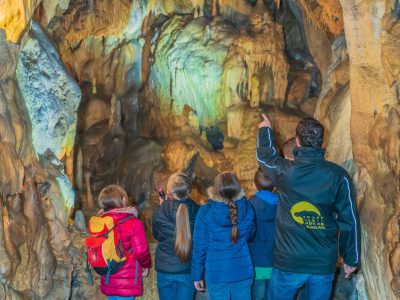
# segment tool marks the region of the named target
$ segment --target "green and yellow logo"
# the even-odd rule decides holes
[[[291,209],[291,214],[293,219],[298,223],[305,226],[308,229],[314,230],[325,229],[324,217],[321,214],[318,208],[314,205],[310,203],[305,201],[301,201],[293,205]]]

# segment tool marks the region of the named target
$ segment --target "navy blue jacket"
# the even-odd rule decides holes
[[[158,242],[155,254],[155,268],[158,272],[178,274],[191,272],[191,262],[186,263],[182,263],[179,258],[175,254],[175,242],[176,220],[176,213],[179,205],[179,201],[173,200],[167,200],[162,203],[162,205],[154,211],[152,225],[153,236]],[[196,203],[189,199],[186,205],[187,205],[191,227],[191,231],[193,232],[194,223],[199,209],[199,207]]]
[[[202,280],[204,275],[207,283],[226,283],[250,279],[254,277],[254,273],[252,260],[248,245],[248,241],[254,237],[255,231],[255,214],[250,204],[245,197],[241,195],[235,202],[238,208],[238,229],[240,236],[235,244],[232,243],[230,236],[232,225],[229,215],[229,209],[226,199],[219,199],[215,196],[201,207],[197,216],[194,231],[192,263],[192,276],[195,282]]]
[[[261,267],[268,268],[272,267],[272,255],[275,232],[275,225],[274,223],[277,209],[278,199],[278,195],[268,191],[259,191],[249,199],[249,201],[255,211],[256,225],[257,230],[253,241],[249,243],[250,250],[253,260],[254,267]]]
[[[330,274],[335,272],[338,251],[343,257],[344,261],[347,265],[357,267],[360,262],[360,225],[355,198],[354,188],[350,178],[346,171],[340,166],[324,159],[324,151],[322,148],[304,147],[298,148],[294,150],[295,161],[289,161],[279,156],[276,150],[275,136],[270,128],[260,128],[257,144],[257,159],[265,174],[272,179],[279,193],[279,201],[276,218],[276,231],[273,255],[273,266],[287,272],[318,274]]]

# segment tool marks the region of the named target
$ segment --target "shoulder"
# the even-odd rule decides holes
[[[347,170],[341,166],[335,163],[330,161],[326,161],[326,165],[328,166],[332,173],[335,178],[335,182],[338,184],[342,182],[344,182],[351,183],[352,181],[350,176]]]
[[[139,232],[142,228],[144,231],[144,226],[142,222],[139,218],[135,217],[133,217],[129,219],[125,221],[124,221],[119,225],[117,227],[119,230],[120,234],[130,234],[128,235],[134,234],[136,235],[139,229]]]
[[[338,175],[342,175],[343,176],[347,175],[348,176],[347,172],[343,167],[336,163],[328,160],[325,160],[325,164],[334,172]]]
[[[259,205],[263,206],[264,205],[268,205],[277,206],[279,197],[277,194],[269,191],[260,191],[258,192],[249,199],[251,200],[250,202],[253,206],[256,205],[256,206]]]
[[[254,206],[255,205],[256,205],[262,202],[262,198],[261,200],[257,195],[258,194],[253,194],[255,195],[250,196],[248,200],[249,203]]]
[[[209,201],[206,202],[206,203],[199,207],[197,215],[197,218],[205,218],[208,214],[211,206],[211,202]]]

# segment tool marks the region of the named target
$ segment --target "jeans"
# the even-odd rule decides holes
[[[253,281],[252,290],[252,300],[267,300],[268,298],[268,292],[270,281],[270,279],[256,279]]]
[[[271,300],[293,300],[298,289],[304,284],[306,285],[306,300],[329,300],[330,298],[332,288],[332,284],[335,274],[321,275],[287,272],[274,268],[272,274],[269,290],[268,299]]]
[[[216,284],[206,283],[206,287],[209,295],[209,300],[229,300],[227,299],[236,300],[251,300],[251,286],[254,279],[250,279],[241,281],[229,283],[222,283]]]
[[[108,295],[107,300],[133,300],[136,299],[132,296],[125,297],[121,296],[109,296]]]
[[[194,283],[192,279],[191,274],[173,274],[167,273],[157,272],[157,284],[158,292],[160,300],[190,300],[194,299],[195,293]]]

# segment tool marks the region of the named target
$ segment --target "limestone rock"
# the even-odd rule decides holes
[[[80,231],[85,233],[86,231],[87,233],[87,228],[84,216],[82,211],[81,210],[77,210],[75,214],[74,223],[75,227]]]
[[[21,92],[27,106],[32,125],[32,134],[33,144],[37,153],[42,154],[49,148],[57,156],[61,158],[65,153],[69,153],[73,147],[76,127],[76,112],[79,104],[81,93],[79,87],[67,72],[62,64],[56,51],[38,24],[32,21],[30,36],[25,40],[19,56],[16,74]]]

